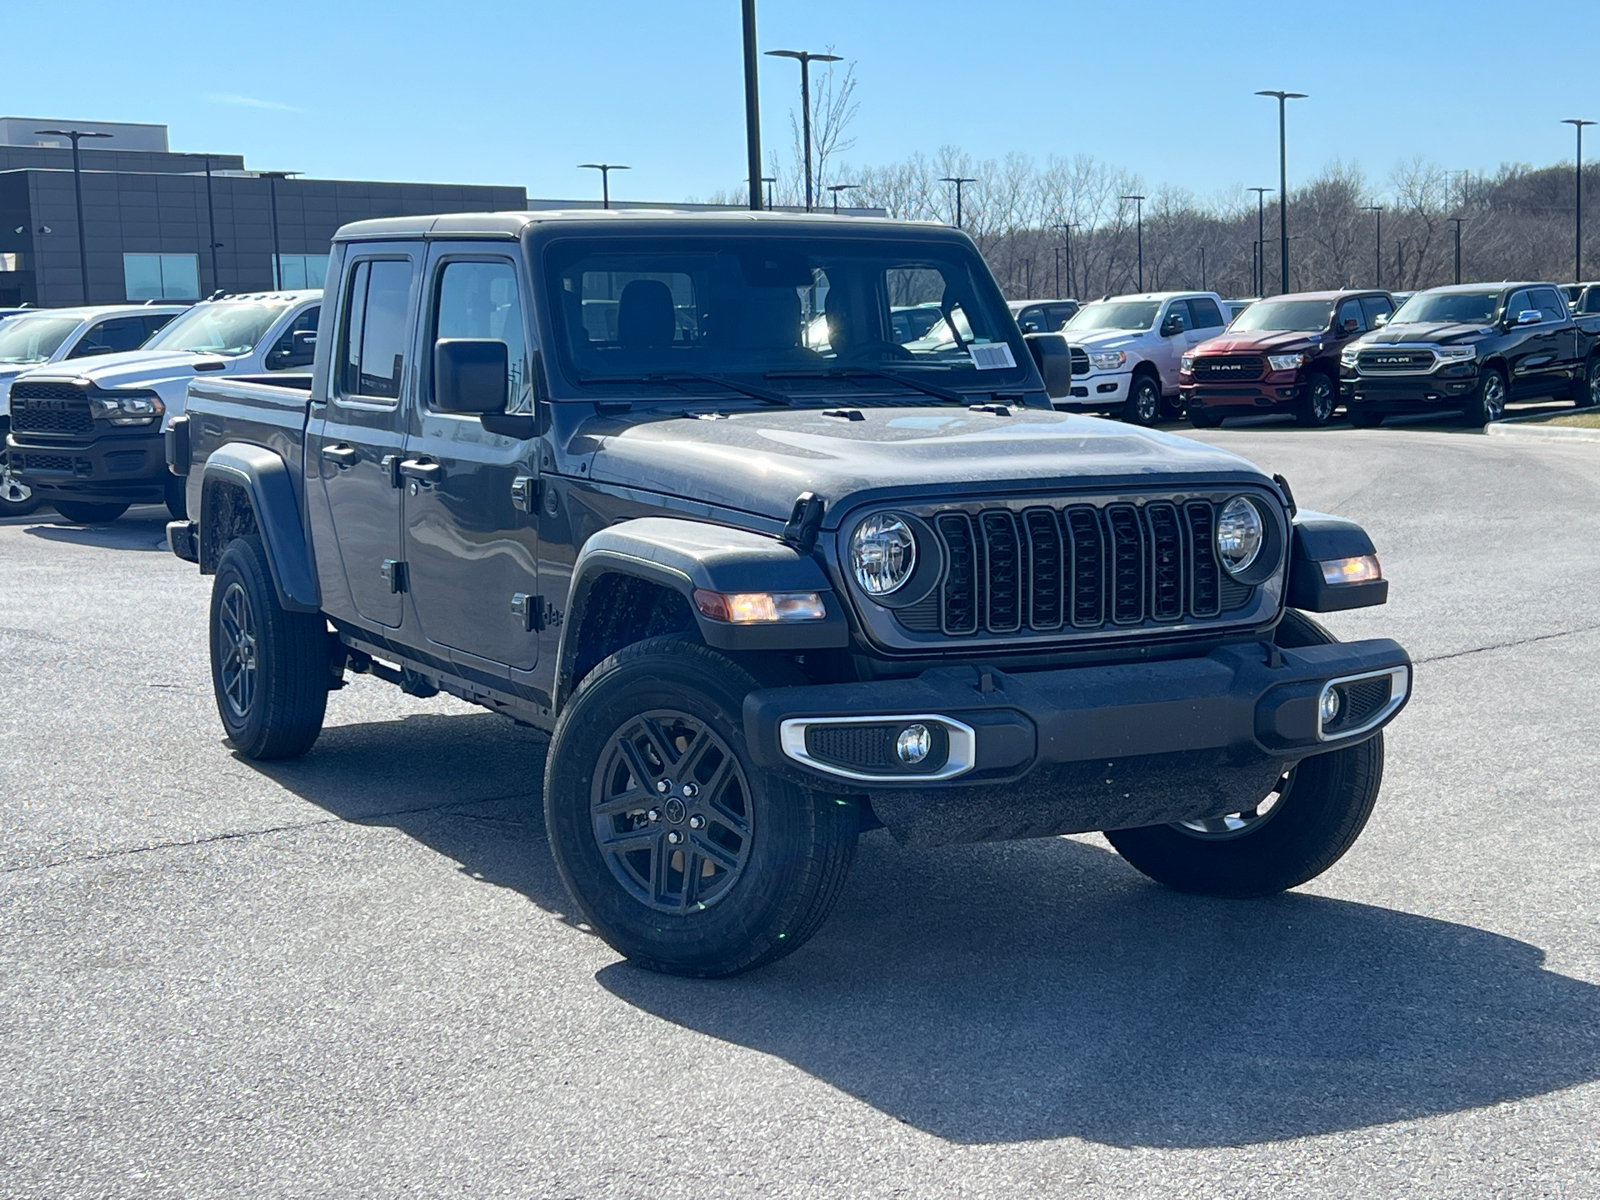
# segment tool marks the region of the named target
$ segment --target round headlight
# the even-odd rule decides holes
[[[858,525],[850,543],[850,565],[857,583],[870,596],[888,595],[904,585],[912,573],[916,559],[915,539],[906,521],[889,514],[879,514],[867,518]]]
[[[1238,575],[1249,569],[1259,555],[1265,539],[1265,530],[1261,516],[1255,505],[1243,497],[1235,497],[1224,505],[1219,516],[1216,529],[1216,547],[1223,566],[1231,575]]]

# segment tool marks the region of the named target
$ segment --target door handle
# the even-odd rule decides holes
[[[409,459],[401,462],[398,469],[401,475],[407,478],[430,483],[436,482],[442,478],[444,473],[441,465],[437,462]]]
[[[323,458],[338,464],[341,469],[351,466],[358,462],[360,458],[360,452],[355,448],[342,444],[331,446],[325,446],[321,452]]]

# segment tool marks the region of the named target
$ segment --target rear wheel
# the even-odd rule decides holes
[[[81,502],[83,501],[57,501],[54,505],[59,514],[74,524],[102,524],[114,521],[126,512],[128,504]]]
[[[213,683],[219,714],[228,738],[247,759],[264,760],[296,757],[308,751],[321,732],[331,679],[326,623],[320,614],[289,612],[280,606],[263,543],[257,535],[233,539],[221,556],[214,580],[210,616],[210,642]]]
[[[1600,407],[1600,355],[1588,360],[1582,378],[1574,395],[1575,405],[1580,408],[1591,408]]]
[[[665,637],[630,645],[595,668],[562,713],[552,737],[545,779],[545,818],[554,861],[586,920],[611,946],[641,967],[679,975],[711,977],[731,975],[770,963],[802,945],[819,927],[842,888],[853,855],[859,820],[854,804],[803,789],[752,764],[743,734],[742,700],[761,685],[744,667],[711,649],[680,637]]]
[[[1314,372],[1308,379],[1302,396],[1298,402],[1295,412],[1297,423],[1304,427],[1323,427],[1331,420],[1336,404],[1336,393],[1331,379],[1326,375]]]
[[[1305,759],[1287,769],[1272,789],[1251,808],[1217,817],[1106,833],[1107,839],[1133,867],[1155,880],[1180,891],[1236,898],[1265,896],[1287,890],[1322,874],[1345,854],[1363,831],[1380,792],[1384,754],[1381,732],[1359,744]],[[1274,638],[1279,645],[1292,647],[1331,643],[1335,640],[1324,628],[1295,612],[1287,613]]]
[[[1162,399],[1159,381],[1154,376],[1147,373],[1138,373],[1131,379],[1129,396],[1123,407],[1122,420],[1144,426],[1153,425],[1160,419],[1162,408]]]

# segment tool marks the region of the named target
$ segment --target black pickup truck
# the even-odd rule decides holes
[[[1383,326],[1346,345],[1340,355],[1341,392],[1352,424],[1368,427],[1379,425],[1387,415],[1459,411],[1477,425],[1501,419],[1508,401],[1541,397],[1570,398],[1580,407],[1600,405],[1600,315],[1574,315],[1556,285],[1544,283],[1501,283],[1441,287],[1412,294]]]
[[[818,927],[840,889],[860,830],[881,826],[918,847],[1101,830],[1136,868],[1175,888],[1236,897],[1274,893],[1322,873],[1358,837],[1380,789],[1383,729],[1410,696],[1410,659],[1389,639],[1339,643],[1303,613],[1383,603],[1387,591],[1369,537],[1353,523],[1296,510],[1287,486],[1235,456],[1191,440],[1053,411],[1039,367],[975,246],[958,230],[867,219],[614,211],[388,219],[348,225],[336,238],[312,376],[197,380],[168,435],[168,462],[185,479],[189,518],[168,526],[173,551],[213,577],[210,641],[217,705],[228,739],[249,759],[302,755],[317,739],[329,690],[365,672],[421,697],[444,691],[550,732],[543,811],[556,864],[587,921],[620,952],[653,969],[707,977],[750,969],[792,951]],[[955,341],[896,340],[895,310],[937,303]]]

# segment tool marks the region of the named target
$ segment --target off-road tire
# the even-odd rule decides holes
[[[58,513],[72,523],[86,525],[112,523],[127,511],[129,505],[125,504],[60,500],[53,503]]]
[[[1134,373],[1130,381],[1128,397],[1122,408],[1122,421],[1148,427],[1157,423],[1161,418],[1164,404],[1159,379],[1147,371]]]
[[[285,611],[279,602],[266,552],[259,535],[234,538],[220,556],[212,590],[209,637],[213,681],[218,710],[227,738],[242,755],[253,760],[297,758],[311,748],[321,732],[331,676],[326,622],[320,614]],[[248,638],[248,665],[241,668],[240,637]],[[247,689],[238,679],[248,674]]]
[[[1287,793],[1255,828],[1225,837],[1197,834],[1177,824],[1105,832],[1105,836],[1124,859],[1147,876],[1175,890],[1222,897],[1247,898],[1272,895],[1305,883],[1326,871],[1348,851],[1364,829],[1380,791],[1384,758],[1382,732],[1359,744],[1299,761],[1290,774]],[[1291,610],[1281,624],[1274,640],[1286,647],[1326,644],[1337,640],[1315,622]]]
[[[680,634],[643,641],[611,655],[586,676],[557,721],[547,759],[544,806],[548,837],[556,866],[586,922],[616,950],[644,969],[695,977],[727,976],[764,966],[798,948],[817,930],[839,895],[853,859],[860,821],[855,803],[807,790],[753,766],[743,732],[742,705],[746,694],[767,684],[743,665]],[[602,852],[595,807],[616,775],[616,754],[630,726],[647,717],[655,722],[685,718],[702,724],[731,754],[729,770],[740,770],[748,832],[743,863],[707,905],[690,904],[689,878],[700,879],[704,861],[694,865],[685,853],[697,845],[686,841],[678,852],[667,849],[670,810],[648,820],[640,815],[625,816],[651,848],[632,851],[650,855],[651,900],[624,884],[618,854]],[[667,912],[654,891],[658,862],[662,880],[680,879],[680,910]],[[698,740],[666,749],[682,756],[659,771],[679,793],[685,781],[671,778],[673,765],[686,765]],[[623,769],[624,794],[654,790]],[[676,830],[688,837],[682,802],[678,803]],[[680,867],[671,866],[674,853],[685,854]]]
[[[169,475],[164,485],[164,502],[172,519],[176,521],[181,521],[187,518],[186,496],[184,480],[179,477]]]
[[[1466,412],[1467,421],[1473,425],[1485,426],[1504,417],[1506,403],[1508,396],[1505,378],[1498,369],[1490,367],[1481,373],[1478,387]]]
[[[1325,374],[1314,372],[1308,378],[1304,388],[1304,395],[1296,402],[1295,418],[1298,425],[1308,428],[1318,428],[1326,426],[1331,420],[1338,403],[1337,390],[1331,379]]]
[[[1351,424],[1358,428],[1376,428],[1383,423],[1385,415],[1382,411],[1373,411],[1358,407],[1347,407],[1347,415]]]

